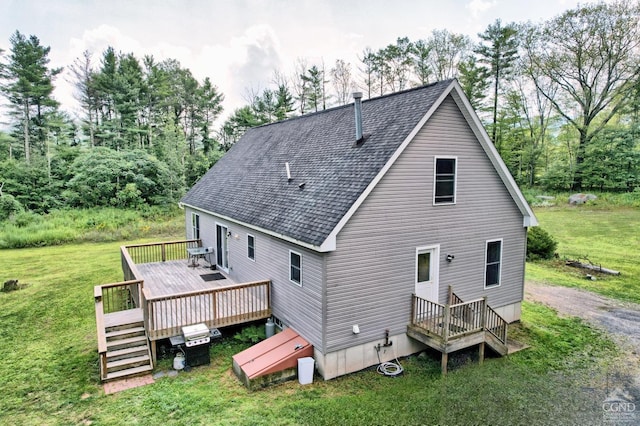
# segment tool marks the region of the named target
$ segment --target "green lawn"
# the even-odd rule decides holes
[[[527,279],[550,284],[584,288],[614,298],[640,303],[640,284],[637,279],[640,275],[640,208],[592,208],[588,205],[576,207],[535,208],[535,213],[542,227],[550,233],[558,242],[557,252],[560,257],[557,261],[533,262],[527,264]],[[597,274],[597,281],[586,280],[585,275],[588,271],[565,266],[563,261],[567,259],[587,258],[603,267],[620,271],[620,276]]]
[[[92,288],[94,284],[121,280],[118,243],[86,243],[14,250],[0,250],[0,281],[17,277],[27,288],[11,293],[0,293],[0,343],[2,358],[0,365],[0,424],[40,425],[92,424],[96,425],[221,424],[290,425],[431,424],[587,424],[602,417],[601,404],[605,397],[605,373],[616,361],[616,349],[604,336],[578,320],[557,317],[553,311],[538,305],[524,303],[522,324],[510,332],[532,348],[505,358],[488,359],[482,367],[472,360],[474,352],[458,354],[449,361],[454,366],[446,377],[440,377],[439,356],[413,357],[401,361],[406,373],[400,378],[385,378],[370,370],[326,382],[318,381],[303,388],[293,381],[250,394],[231,373],[231,356],[247,346],[228,336],[212,348],[212,364],[172,378],[159,379],[155,384],[107,396],[103,394],[99,383]],[[172,361],[166,360],[160,364],[160,369],[168,369]]]

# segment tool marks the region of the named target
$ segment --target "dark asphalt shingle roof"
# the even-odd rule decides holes
[[[354,104],[302,116],[251,129],[194,185],[182,199],[183,203],[319,247],[417,124],[452,81],[448,80],[427,86],[364,101],[362,105],[363,131],[368,137],[362,146],[355,146]],[[290,165],[292,181],[288,183],[285,166],[286,161]],[[304,189],[298,188],[304,182]]]

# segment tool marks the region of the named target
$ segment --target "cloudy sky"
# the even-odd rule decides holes
[[[51,47],[51,67],[68,66],[86,50],[93,53],[96,64],[105,48],[111,46],[123,53],[133,52],[138,58],[150,53],[158,60],[169,58],[177,59],[200,80],[208,76],[226,96],[224,105],[226,114],[244,104],[247,88],[262,89],[266,87],[275,69],[290,73],[297,58],[306,57],[309,63],[324,61],[328,68],[339,58],[358,65],[357,57],[367,46],[375,50],[394,42],[398,36],[407,36],[412,40],[425,39],[433,29],[443,29],[477,38],[477,34],[498,18],[504,22],[542,21],[576,6],[580,1],[567,0],[232,0],[0,0],[0,49],[9,50],[9,37],[17,30],[26,35],[36,35],[43,45]],[[57,78],[55,96],[67,111],[73,113],[76,108],[68,75],[63,74]]]

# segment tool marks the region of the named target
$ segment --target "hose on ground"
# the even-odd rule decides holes
[[[394,377],[399,375],[403,373],[403,368],[400,364],[396,356],[395,362],[380,362],[379,349],[377,346],[376,350],[378,358],[379,364],[377,368],[377,372],[382,375],[390,377]]]

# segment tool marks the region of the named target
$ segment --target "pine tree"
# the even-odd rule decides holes
[[[475,51],[481,56],[481,62],[485,63],[489,68],[493,79],[493,112],[492,141],[496,144],[497,130],[498,100],[500,87],[502,80],[510,74],[514,63],[517,58],[518,48],[517,29],[514,23],[502,26],[500,19],[497,19],[494,24],[489,25],[484,33],[478,34],[484,43],[479,46]]]
[[[30,162],[32,148],[34,144],[43,152],[47,135],[47,115],[57,109],[58,104],[52,96],[54,79],[61,72],[63,68],[48,68],[50,47],[42,46],[38,38],[32,34],[29,38],[17,31],[10,37],[11,49],[7,62],[2,68],[1,76],[3,83],[0,87],[2,92],[10,102],[12,111],[15,118],[14,127],[21,132],[23,141],[25,162]]]

